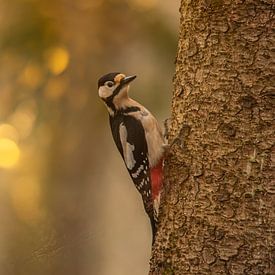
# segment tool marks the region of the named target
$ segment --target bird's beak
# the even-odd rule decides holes
[[[133,81],[136,77],[136,75],[132,75],[134,76],[127,76],[121,80],[121,82],[123,85],[128,84]]]

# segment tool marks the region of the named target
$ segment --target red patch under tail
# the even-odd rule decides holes
[[[150,170],[151,174],[152,192],[153,200],[158,196],[162,188],[163,182],[163,159],[161,159],[157,165]]]

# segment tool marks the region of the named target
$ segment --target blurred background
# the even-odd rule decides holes
[[[142,202],[129,177],[112,139],[106,110],[97,93],[97,79],[105,73],[116,71],[139,76],[131,86],[131,96],[141,102],[156,115],[160,122],[169,117],[173,75],[178,33],[178,13],[179,1],[139,0],[0,0],[0,274],[7,275],[35,274],[48,275],[142,275],[148,273],[151,241],[151,232],[149,222],[143,208]]]

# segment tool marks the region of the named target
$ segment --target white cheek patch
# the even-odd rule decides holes
[[[133,152],[135,148],[135,146],[127,142],[127,130],[124,124],[122,123],[121,122],[119,129],[120,138],[123,150],[124,161],[126,165],[129,170],[133,169],[136,163],[135,159],[134,158]]]
[[[99,97],[102,98],[106,98],[112,95],[113,91],[110,89],[109,89],[105,86],[101,86],[99,89],[98,94],[99,92]]]

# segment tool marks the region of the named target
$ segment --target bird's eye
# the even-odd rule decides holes
[[[114,86],[114,83],[112,81],[108,81],[107,83],[106,81],[106,85],[110,88]]]

